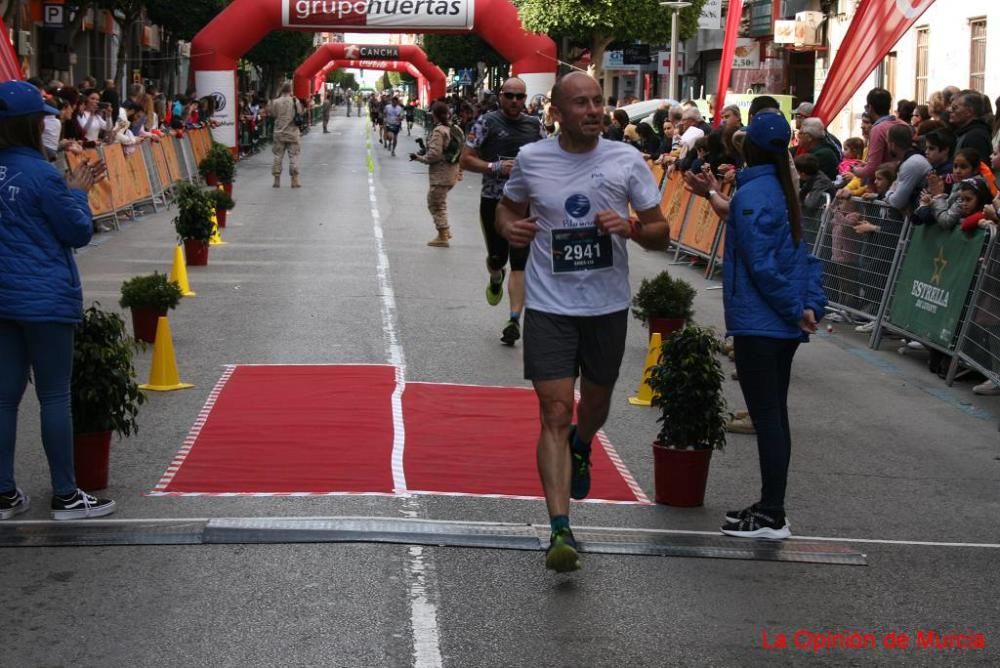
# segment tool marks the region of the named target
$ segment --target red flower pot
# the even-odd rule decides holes
[[[216,207],[215,211],[218,225],[221,228],[225,228],[227,218],[228,210],[220,207]]]
[[[684,319],[660,318],[651,318],[648,323],[649,328],[650,339],[655,332],[661,334],[661,341],[666,339],[670,333],[683,329],[686,323]]]
[[[86,491],[102,490],[108,486],[111,437],[112,431],[78,434],[74,434],[74,463],[76,482],[78,487]]]
[[[210,172],[205,174],[205,181],[208,186],[217,186],[219,182],[218,181],[217,177],[214,173]]]
[[[187,266],[206,266],[208,262],[209,243],[205,241],[190,239],[184,239],[185,256]]]
[[[131,311],[134,335],[136,339],[150,343],[155,343],[156,330],[159,316],[167,316],[166,308],[161,311],[151,308],[138,308],[132,307]]]
[[[708,449],[695,450],[671,448],[654,442],[653,446],[654,462],[654,487],[656,502],[678,507],[695,507],[703,505],[712,451]]]
[[[232,197],[233,189],[233,182],[229,181],[231,182],[222,183],[222,185],[226,193],[231,197]]]

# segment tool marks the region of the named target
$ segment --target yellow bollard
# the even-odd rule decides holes
[[[653,333],[650,338],[649,345],[649,349],[645,359],[642,380],[637,391],[637,395],[628,399],[629,403],[636,406],[651,406],[654,394],[648,383],[652,367],[658,363],[660,354],[662,336],[658,333]]]
[[[180,287],[183,297],[192,297],[197,295],[191,290],[186,267],[186,262],[181,245],[176,245],[175,249],[172,268],[168,277],[169,280],[177,282]]]
[[[140,389],[155,391],[168,391],[191,388],[195,386],[180,381],[169,324],[167,317],[162,316],[158,319],[149,384],[138,385]]]

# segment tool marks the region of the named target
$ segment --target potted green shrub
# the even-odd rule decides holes
[[[127,334],[124,321],[118,314],[102,311],[96,303],[84,312],[82,320],[75,328],[74,351],[71,385],[71,399],[74,434],[74,461],[78,486],[87,491],[107,488],[111,438],[112,432],[127,437],[137,430],[136,418],[139,406],[145,402],[145,396],[141,393],[135,380],[134,358],[135,344]]]
[[[198,165],[199,174],[201,175],[207,185],[212,186],[217,186],[219,182],[216,170],[216,155],[211,149],[201,160]]]
[[[221,183],[231,196],[232,190],[232,184],[235,174],[235,158],[229,148],[219,143],[213,143],[207,154],[199,164],[199,172],[205,179],[206,185],[215,186]]]
[[[632,312],[634,317],[642,321],[647,325],[650,334],[659,333],[665,340],[668,334],[684,327],[693,317],[693,302],[697,291],[684,280],[671,277],[666,270],[651,279],[642,279],[640,286],[632,301]]]
[[[175,228],[179,238],[184,242],[187,266],[207,266],[209,242],[213,231],[212,217],[214,213],[213,201],[207,191],[189,183],[181,183],[177,190],[177,215],[174,219]]]
[[[227,212],[235,207],[235,202],[229,193],[222,188],[218,188],[210,192],[215,211],[217,221],[220,228],[225,228],[227,220]]]
[[[168,310],[176,308],[183,295],[178,283],[170,280],[166,275],[155,272],[150,275],[137,276],[127,280],[121,285],[121,298],[119,303],[122,308],[130,308],[135,338],[150,343],[154,343],[158,318],[166,315]]]
[[[654,460],[655,497],[657,502],[677,506],[699,506],[703,504],[712,450],[724,448],[726,437],[726,422],[729,417],[723,393],[724,375],[718,357],[724,344],[712,329],[691,325],[669,334],[662,345],[658,362],[652,367],[648,382],[654,393],[652,404],[660,409],[660,430],[653,446]]]

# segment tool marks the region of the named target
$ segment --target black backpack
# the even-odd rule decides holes
[[[465,134],[461,127],[456,124],[451,124],[449,129],[450,137],[449,141],[443,150],[443,159],[450,164],[455,164],[459,162],[465,140]]]

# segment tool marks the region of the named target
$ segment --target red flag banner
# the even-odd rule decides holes
[[[813,114],[828,124],[843,107],[896,43],[930,6],[935,0],[862,0],[829,72]]]
[[[22,79],[23,75],[19,59],[12,45],[6,25],[0,19],[0,81],[6,81],[16,79]]]
[[[731,71],[735,56],[735,51],[742,11],[743,0],[730,0],[728,10],[717,90],[714,108],[715,114],[714,124],[717,128],[721,122],[722,109],[725,104],[726,91],[729,87]]]

